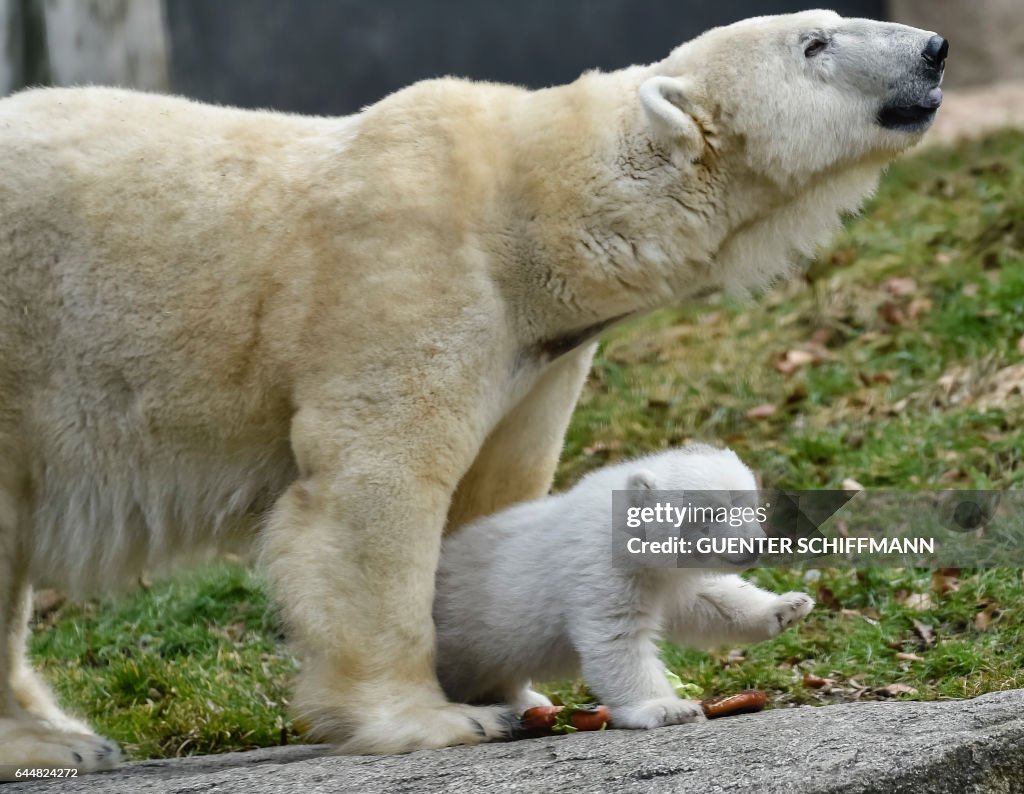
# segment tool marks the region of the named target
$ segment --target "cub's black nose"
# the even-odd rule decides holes
[[[948,42],[942,37],[938,35],[934,35],[929,40],[923,53],[923,58],[936,67],[942,67],[947,56],[949,47]]]

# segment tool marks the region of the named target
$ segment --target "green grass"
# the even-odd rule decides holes
[[[926,153],[893,167],[862,217],[853,220],[806,274],[753,303],[724,298],[658,313],[608,335],[573,421],[558,478],[560,488],[608,462],[696,439],[729,444],[762,476],[766,487],[833,488],[848,478],[879,488],[1020,488],[1024,481],[1024,400],[1009,368],[1024,360],[1024,134],[1007,132],[980,142]],[[286,713],[286,683],[296,664],[282,649],[262,591],[253,576],[233,566],[220,566],[101,606],[65,607],[35,626],[32,654],[65,701],[138,758],[238,749],[296,740]],[[820,607],[796,630],[738,653],[706,654],[666,647],[666,660],[674,670],[712,696],[751,686],[768,690],[774,706],[881,697],[876,690],[897,683],[915,688],[917,698],[965,697],[1024,684],[1024,581],[1019,570],[952,571],[960,588],[940,595],[927,571],[891,569],[855,572],[823,569],[815,582],[783,569],[756,571],[750,576],[773,590],[805,589],[819,597]],[[788,351],[808,349],[816,360],[787,374],[775,367]],[[550,684],[547,691],[568,701],[587,697],[579,683]],[[832,680],[819,690],[803,686],[808,673]],[[750,419],[748,410],[766,404],[776,408],[771,416]]]
[[[286,653],[264,591],[254,575],[238,565],[220,564],[154,587],[145,592],[101,604],[62,607],[56,614],[36,623],[31,649],[35,664],[53,684],[61,700],[89,719],[99,732],[119,742],[131,758],[148,758],[210,753],[280,744],[296,737],[285,712],[288,683],[297,663]]]

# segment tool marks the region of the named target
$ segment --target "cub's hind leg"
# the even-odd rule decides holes
[[[74,768],[83,773],[112,768],[121,760],[120,752],[112,742],[96,735],[83,723],[62,713],[47,687],[28,663],[26,648],[31,589],[24,581],[24,561],[19,549],[14,503],[9,495],[0,490],[0,779],[13,779],[16,768]]]

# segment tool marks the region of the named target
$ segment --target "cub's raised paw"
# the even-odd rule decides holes
[[[815,604],[814,600],[807,594],[795,592],[789,592],[779,596],[774,611],[774,618],[777,623],[776,633],[786,630],[811,612]]]
[[[700,704],[695,702],[673,697],[648,700],[632,705],[615,707],[611,711],[611,725],[616,728],[637,729],[648,729],[671,725],[703,721],[706,719]]]

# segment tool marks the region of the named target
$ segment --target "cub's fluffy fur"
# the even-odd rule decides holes
[[[677,698],[666,678],[655,642],[662,636],[692,647],[709,648],[724,644],[749,643],[771,638],[809,613],[815,602],[804,593],[771,594],[734,575],[701,568],[616,568],[612,566],[612,490],[756,491],[754,477],[732,451],[694,445],[592,472],[568,492],[515,506],[464,527],[445,539],[438,574],[434,612],[438,641],[438,675],[445,690],[453,699],[474,702],[509,702],[518,711],[551,702],[530,688],[530,681],[583,675],[593,693],[609,707],[616,727],[646,728],[704,719],[699,705]]]
[[[210,106],[182,99],[101,88],[31,90],[0,101],[0,763],[101,769],[117,756],[81,724],[64,718],[24,660],[25,610],[31,585],[95,594],[178,561],[237,544],[261,543],[271,585],[303,664],[291,705],[315,736],[351,752],[397,752],[501,737],[508,711],[448,702],[436,680],[431,612],[436,568],[443,530],[547,492],[568,420],[589,366],[597,333],[619,319],[717,287],[753,288],[785,273],[870,192],[884,163],[917,140],[926,125],[884,125],[882,109],[913,104],[938,80],[921,56],[928,32],[819,11],[753,20],[709,32],[654,64],[583,76],[572,84],[538,91],[455,79],[419,82],[348,118],[317,118]],[[807,57],[807,37],[827,39],[828,46]]]

